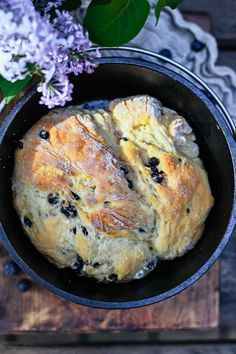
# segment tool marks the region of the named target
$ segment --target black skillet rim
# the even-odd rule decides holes
[[[177,286],[159,295],[138,300],[115,302],[91,300],[71,294],[56,287],[42,278],[29,267],[18,254],[8,239],[1,222],[0,223],[0,237],[4,246],[10,255],[23,270],[27,273],[39,284],[58,296],[75,303],[90,307],[106,309],[127,309],[140,307],[153,304],[164,300],[182,291],[191,285],[196,281],[213,265],[220,255],[228,242],[230,238],[236,222],[236,145],[231,133],[222,115],[207,96],[197,87],[185,78],[171,70],[160,65],[136,59],[124,58],[101,58],[97,60],[100,64],[121,64],[134,65],[160,72],[183,85],[194,93],[204,103],[215,119],[226,139],[232,162],[234,174],[234,192],[233,205],[226,230],[222,238],[215,251],[203,266],[198,269],[193,275]],[[32,86],[13,108],[0,127],[0,146],[9,126],[20,109],[36,91],[36,85]]]

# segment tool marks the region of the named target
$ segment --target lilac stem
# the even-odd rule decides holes
[[[6,105],[6,103],[4,99],[0,102],[0,112],[3,110]]]

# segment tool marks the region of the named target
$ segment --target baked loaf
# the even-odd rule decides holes
[[[76,106],[53,110],[37,122],[26,134],[19,144],[15,157],[15,166],[13,178],[13,194],[14,204],[25,231],[37,249],[60,268],[70,267],[82,275],[91,276],[101,281],[128,281],[135,278],[141,278],[155,267],[158,259],[171,259],[180,256],[195,246],[203,231],[204,223],[213,203],[207,176],[202,163],[198,156],[199,152],[192,130],[185,120],[175,112],[164,107],[157,99],[147,96],[137,96],[113,101],[104,109],[89,110]]]

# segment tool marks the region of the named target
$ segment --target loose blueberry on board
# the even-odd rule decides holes
[[[26,216],[24,216],[24,220],[22,221],[24,221],[24,225],[27,227],[31,228],[32,224],[31,220]]]
[[[20,273],[20,269],[19,267],[14,261],[10,260],[11,261],[7,261],[3,266],[3,274],[6,276],[14,276],[19,274]]]
[[[196,39],[195,38],[191,44],[191,49],[195,52],[199,52],[203,50],[205,46],[205,44],[204,43]]]
[[[161,50],[160,49],[159,54],[167,58],[172,59],[172,53],[169,49],[165,48]]]
[[[109,276],[109,280],[112,282],[113,282],[117,281],[118,277],[117,274],[112,274]]]
[[[27,279],[22,279],[18,282],[17,286],[19,291],[24,292],[28,291],[31,287],[31,281]]]
[[[54,194],[53,193],[49,193],[47,197],[47,200],[49,204],[53,205],[58,204],[59,200],[59,195],[58,193]]]
[[[39,133],[39,137],[43,139],[48,140],[50,136],[49,132],[45,131],[46,130],[41,130]]]

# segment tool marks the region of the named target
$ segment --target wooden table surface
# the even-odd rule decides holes
[[[0,348],[0,353],[14,353],[31,354],[36,353],[52,354],[97,353],[127,353],[126,343],[130,344],[128,351],[131,353],[163,353],[167,354],[186,353],[202,353],[207,350],[210,353],[236,353],[236,309],[236,276],[234,275],[236,267],[236,232],[234,232],[230,242],[226,248],[221,258],[220,277],[220,322],[218,328],[210,331],[196,331],[161,332],[149,334],[140,332],[138,335],[130,333],[116,334],[107,335],[103,334],[87,336],[67,335],[45,337],[39,336],[2,336],[2,343],[7,342],[23,344],[53,345],[52,349],[47,349],[38,347],[17,349],[8,347]],[[236,0],[185,0],[180,7],[181,11],[190,19],[210,30],[217,39],[219,46],[219,64],[227,65],[236,70]],[[56,347],[60,344],[67,345],[78,345],[78,343],[87,345],[86,349],[82,347],[75,349],[67,347],[63,348]],[[89,346],[91,343],[99,345],[99,348]],[[109,345],[116,344],[114,348]],[[148,348],[143,344],[149,344]]]

